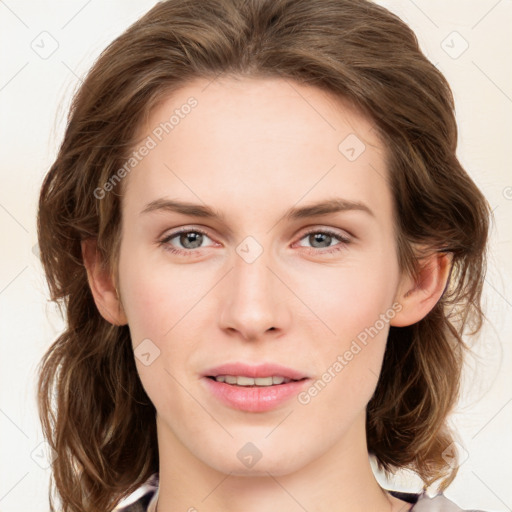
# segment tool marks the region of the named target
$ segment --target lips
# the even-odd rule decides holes
[[[266,387],[274,385],[279,385],[285,383],[291,382],[293,380],[285,378],[281,376],[274,376],[255,378],[243,376],[223,375],[218,375],[220,376],[210,378],[214,378],[218,382],[224,382],[228,384],[240,386],[264,386]]]
[[[234,363],[228,363],[208,369],[202,374],[206,377],[231,376],[235,376],[255,378],[264,378],[278,376],[291,380],[301,380],[309,377],[306,374],[294,369],[277,364],[271,363],[264,363],[257,365],[250,365],[243,363],[236,362]]]
[[[226,406],[246,412],[266,412],[284,404],[304,389],[310,378],[301,372],[281,365],[268,363],[257,365],[249,365],[241,363],[229,363],[209,369],[205,372],[201,381],[204,385],[207,392]],[[267,381],[272,377],[272,385]]]

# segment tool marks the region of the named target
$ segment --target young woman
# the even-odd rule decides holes
[[[467,326],[477,331],[483,322],[480,304],[490,210],[487,202],[456,158],[457,131],[451,91],[443,76],[420,52],[415,35],[400,19],[383,8],[363,0],[170,0],[159,3],[103,51],[73,101],[64,141],[41,189],[38,221],[40,250],[52,297],[65,305],[67,328],[49,349],[41,364],[39,405],[44,432],[57,456],[53,464],[54,481],[62,511],[106,511],[122,503],[125,511],[386,511],[461,510],[442,494],[458,472],[452,458],[453,438],[446,421],[457,400]],[[437,483],[437,497],[381,488],[372,472],[369,455],[389,474],[402,467],[416,471],[428,488]]]

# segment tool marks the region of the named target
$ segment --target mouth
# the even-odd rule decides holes
[[[311,379],[300,371],[280,365],[270,363],[266,363],[254,366],[241,363],[229,363],[208,370],[202,376],[202,380],[210,397],[217,399],[220,403],[230,408],[248,412],[266,412],[285,404],[300,392]]]
[[[210,379],[233,386],[252,387],[263,387],[278,386],[292,382],[298,382],[306,379],[306,377],[299,379],[291,379],[279,375],[273,376],[252,378],[252,377],[232,375],[220,375],[216,376],[206,376]]]
[[[217,379],[221,378],[220,382],[225,382],[229,384],[246,385],[281,385],[284,381],[301,380],[309,376],[298,370],[275,363],[261,363],[256,365],[239,362],[232,363],[226,363],[209,369],[204,372],[203,376]],[[269,379],[273,379],[271,383]]]

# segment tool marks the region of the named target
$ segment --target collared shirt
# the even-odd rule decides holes
[[[460,508],[441,493],[433,497],[429,497],[425,491],[418,493],[408,493],[390,490],[386,490],[389,494],[406,502],[412,505],[407,512],[484,512],[484,511],[472,509],[468,510]],[[159,483],[158,473],[154,473],[142,486],[124,500],[115,508],[113,512],[155,512],[158,499]]]

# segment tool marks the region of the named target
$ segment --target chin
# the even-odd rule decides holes
[[[276,450],[271,450],[272,456],[265,456],[265,449],[262,450],[259,456],[255,450],[254,456],[259,458],[254,462],[249,460],[243,465],[244,453],[238,450],[234,457],[226,457],[226,452],[230,451],[229,449],[222,452],[218,458],[214,457],[210,460],[203,458],[204,462],[216,470],[223,473],[235,476],[259,476],[266,477],[269,473],[275,476],[283,476],[292,473],[301,469],[308,462],[303,458],[289,457],[294,451],[291,447],[289,451],[282,451],[276,454]],[[246,449],[246,453],[250,453],[250,449]]]

